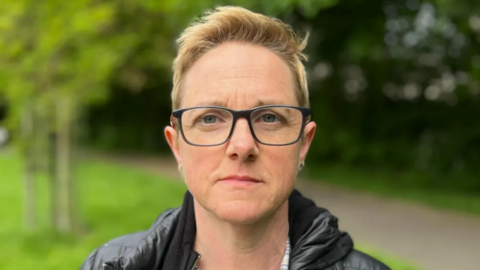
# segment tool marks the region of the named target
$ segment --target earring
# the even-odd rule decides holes
[[[301,162],[298,169],[298,172],[301,172],[304,166],[303,162],[302,164]]]

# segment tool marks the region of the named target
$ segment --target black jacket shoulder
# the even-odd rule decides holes
[[[171,232],[169,232],[176,221],[176,217],[181,209],[180,207],[175,209],[169,209],[162,213],[148,230],[143,231],[122,236],[112,239],[89,254],[87,258],[79,269],[82,270],[99,270],[118,269],[110,263],[113,262],[118,261],[119,258],[127,258],[129,257],[139,261],[145,261],[146,257],[152,257],[151,248],[154,244],[164,248],[167,246],[167,239]]]

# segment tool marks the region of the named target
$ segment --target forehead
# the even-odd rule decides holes
[[[225,43],[213,49],[198,59],[188,72],[185,79],[182,101],[182,107],[187,107],[203,105],[215,105],[239,109],[244,109],[248,107],[255,107],[261,105],[273,104],[298,105],[293,86],[292,74],[287,64],[278,56],[267,48],[255,45],[236,43]]]

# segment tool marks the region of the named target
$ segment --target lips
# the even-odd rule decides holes
[[[245,176],[232,175],[223,178],[218,181],[221,183],[225,184],[238,188],[255,186],[263,182],[253,177]]]
[[[252,177],[247,176],[243,176],[231,175],[233,176],[228,176],[221,179],[219,180],[222,181],[231,181],[248,182],[261,182],[261,181]]]

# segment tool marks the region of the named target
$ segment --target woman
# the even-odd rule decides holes
[[[336,218],[293,190],[297,174],[302,168],[317,125],[311,121],[305,70],[302,62],[305,58],[302,52],[307,42],[298,38],[288,26],[277,20],[236,7],[222,7],[208,13],[198,22],[186,29],[178,41],[179,52],[174,63],[173,111],[170,126],[165,128],[165,134],[188,188],[182,207],[164,212],[149,230],[115,239],[93,252],[85,262],[82,269],[162,269],[166,270],[259,269],[265,270],[292,269],[344,269],[381,270],[389,268],[369,256],[354,250],[352,241],[348,234],[338,230]]]

